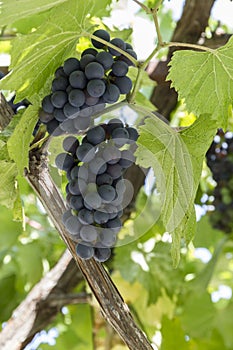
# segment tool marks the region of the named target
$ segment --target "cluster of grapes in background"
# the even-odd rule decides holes
[[[68,209],[63,216],[63,223],[71,238],[77,243],[76,248],[77,255],[85,260],[94,257],[97,261],[104,262],[111,256],[111,248],[116,244],[117,234],[121,228],[122,224],[120,218],[123,213],[123,208],[127,205],[133,194],[131,184],[123,179],[123,172],[134,163],[135,159],[130,147],[135,149],[135,142],[138,137],[138,133],[135,128],[124,125],[120,119],[113,118],[106,124],[101,124],[89,129],[81,141],[76,137],[72,135],[67,136],[63,141],[63,148],[65,152],[59,154],[55,159],[55,163],[58,168],[65,171],[68,181],[66,188],[66,198]]]
[[[8,102],[9,106],[10,106],[15,114],[21,109],[27,108],[28,107],[30,103],[25,99],[24,100],[17,103],[14,103],[15,97],[15,95],[13,95],[13,98],[12,96]],[[5,73],[1,71],[0,72],[0,80],[5,77]]]
[[[215,137],[213,142],[206,155],[207,164],[212,172],[213,178],[216,182],[216,186],[213,193],[214,199],[212,203],[214,207],[214,211],[210,212],[210,219],[213,227],[221,230],[226,233],[232,233],[233,231],[233,161],[233,132],[227,132],[225,133],[220,129]]]
[[[57,69],[53,80],[50,94],[44,97],[39,117],[41,122],[46,125],[48,133],[54,136],[66,133],[76,133],[80,131],[85,130],[90,126],[91,116],[104,110],[106,104],[111,104],[117,102],[120,96],[129,93],[132,87],[132,81],[127,75],[129,67],[133,63],[127,57],[115,49],[91,38],[93,47],[85,49],[81,54],[80,59],[72,57],[67,59],[62,66]],[[136,59],[137,55],[130,44],[125,42],[119,38],[110,39],[109,33],[105,30],[99,29],[94,32],[93,35],[120,49],[129,55]]]

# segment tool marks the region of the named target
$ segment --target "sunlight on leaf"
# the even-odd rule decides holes
[[[218,120],[218,126],[226,128],[228,123],[229,111],[229,107],[232,103],[233,99],[233,38],[230,38],[227,44],[218,49],[207,52],[196,52],[189,50],[176,51],[173,56],[170,64],[171,66],[167,80],[172,80],[172,87],[174,87],[178,93],[180,99],[185,98],[186,105],[189,111],[193,112],[197,115],[205,114],[209,114],[211,118]]]
[[[64,60],[70,56],[75,54],[75,50],[78,39],[84,34],[83,30],[87,27],[90,27],[90,22],[87,21],[87,15],[97,15],[103,13],[103,8],[107,7],[109,0],[104,0],[101,5],[93,0],[88,0],[84,2],[78,2],[75,0],[69,0],[69,6],[59,5],[52,9],[48,14],[47,20],[34,32],[27,35],[19,35],[12,43],[12,54],[11,73],[0,81],[1,88],[8,90],[17,90],[17,101],[27,97],[28,101],[34,95],[40,93],[41,97],[48,93],[48,84],[51,80],[56,69],[63,64]]]
[[[153,115],[153,114],[146,113],[152,117],[145,120],[145,125],[140,127],[140,136],[138,142],[138,149],[136,153],[139,164],[145,167],[153,167],[156,178],[156,183],[161,199],[161,215],[166,229],[172,236],[173,243],[172,250],[173,261],[176,266],[179,260],[181,239],[184,238],[187,244],[192,239],[195,232],[196,220],[194,206],[194,201],[201,174],[203,159],[208,148],[216,132],[216,126],[211,120],[203,126],[203,117],[198,119],[192,126],[182,131],[178,132]],[[140,106],[140,111],[144,111]],[[138,111],[139,107],[135,107]]]
[[[23,175],[25,167],[28,167],[29,147],[30,142],[32,139],[32,134],[36,123],[38,118],[38,112],[37,108],[33,106],[29,106],[25,111],[22,116],[13,133],[9,139],[7,144],[10,157],[14,160],[17,165],[19,172],[19,174]]]
[[[69,0],[52,0],[54,1],[40,0],[35,1],[27,0],[20,0],[20,7],[19,5],[19,1],[17,0],[4,0],[1,2],[0,9],[0,21],[1,25],[8,25],[21,18],[23,18],[42,12],[47,10],[55,6],[68,1]],[[17,7],[17,12],[16,10]]]

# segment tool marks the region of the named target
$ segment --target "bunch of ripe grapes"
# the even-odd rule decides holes
[[[80,59],[73,57],[66,59],[63,65],[57,68],[52,84],[50,93],[43,98],[39,118],[40,122],[46,125],[47,132],[53,136],[68,134],[63,141],[64,152],[57,156],[55,162],[58,169],[66,172],[67,179],[66,194],[66,202],[67,210],[64,214],[62,220],[67,232],[76,244],[76,252],[79,257],[85,259],[93,258],[101,263],[105,261],[111,256],[111,249],[117,241],[117,235],[122,226],[121,217],[124,209],[129,202],[132,191],[132,185],[123,178],[124,171],[136,161],[132,149],[136,149],[135,144],[139,135],[136,129],[125,124],[119,119],[115,118],[95,126],[91,127],[92,118],[95,114],[104,111],[106,105],[116,103],[122,95],[127,95],[132,88],[132,81],[127,75],[129,68],[137,56],[131,45],[118,38],[111,39],[107,31],[101,29],[94,32],[91,39],[92,45],[81,53]]]

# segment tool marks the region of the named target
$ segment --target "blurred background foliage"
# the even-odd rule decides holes
[[[196,200],[197,215],[198,219],[196,236],[188,248],[184,244],[181,250],[181,260],[177,268],[173,268],[170,252],[171,240],[159,219],[154,225],[154,216],[160,205],[153,174],[149,176],[145,185],[138,194],[135,211],[126,222],[120,236],[120,245],[114,249],[114,255],[106,267],[120,292],[129,306],[136,321],[154,345],[154,349],[165,350],[177,349],[182,350],[216,350],[233,348],[233,299],[232,295],[233,281],[233,245],[232,234],[225,235],[223,231],[212,228],[208,215],[209,205],[205,198],[211,196],[215,185],[210,169],[204,164],[202,177]],[[23,300],[31,289],[56,263],[64,251],[65,246],[53,226],[41,204],[23,178],[19,178],[19,185],[22,193],[21,200],[23,208],[22,221],[15,221],[12,212],[4,206],[0,206],[0,319],[2,326],[10,317],[15,307]],[[102,318],[97,302],[92,299],[90,303],[63,307],[51,325],[45,330],[39,333],[25,349],[88,350],[122,350],[127,349],[117,335],[113,332]],[[43,22],[47,12],[43,12],[25,19],[20,19],[1,33],[0,41],[0,61],[4,71],[9,63],[12,38],[17,34],[29,33]],[[166,0],[160,14],[161,31],[165,41],[170,39],[176,24],[177,19]],[[112,30],[125,29],[125,23],[121,25],[114,22],[115,15],[121,10],[127,12],[132,0],[113,2],[106,12],[105,25],[115,24]],[[194,122],[195,116],[187,113],[184,103],[180,102],[172,114],[171,126],[187,126]],[[146,75],[136,102],[143,103],[149,100],[154,84]],[[232,30],[227,24],[211,17],[206,32],[206,36],[211,36],[212,31],[218,29],[228,33]],[[55,181],[62,189],[65,185],[65,179],[53,167],[53,161],[51,157],[51,172]],[[144,231],[145,221],[149,227],[143,235],[136,240],[131,237],[130,243],[124,244],[132,233]],[[152,25],[143,12],[137,9],[138,23],[148,22],[148,29]],[[122,35],[135,40],[137,28],[131,37],[131,30],[126,28]],[[158,59],[164,59],[167,50],[162,50]],[[80,40],[78,49],[85,47],[87,42]],[[154,1],[145,1],[152,8]],[[92,18],[93,22],[99,23],[100,18]],[[151,37],[152,42],[147,45],[153,45],[155,38]],[[134,217],[138,217],[135,228]],[[139,50],[139,58],[143,60],[143,51],[140,58]],[[81,289],[77,285],[76,292]]]

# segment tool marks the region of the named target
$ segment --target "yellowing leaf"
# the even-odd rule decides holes
[[[55,6],[64,2],[67,2],[67,0],[55,0],[51,1],[45,0],[39,0],[35,1],[27,0],[20,0],[20,5],[18,0],[4,0],[1,2],[0,9],[1,13],[0,14],[0,21],[1,25],[8,25],[21,18],[24,18],[32,15],[38,13],[45,11]]]

